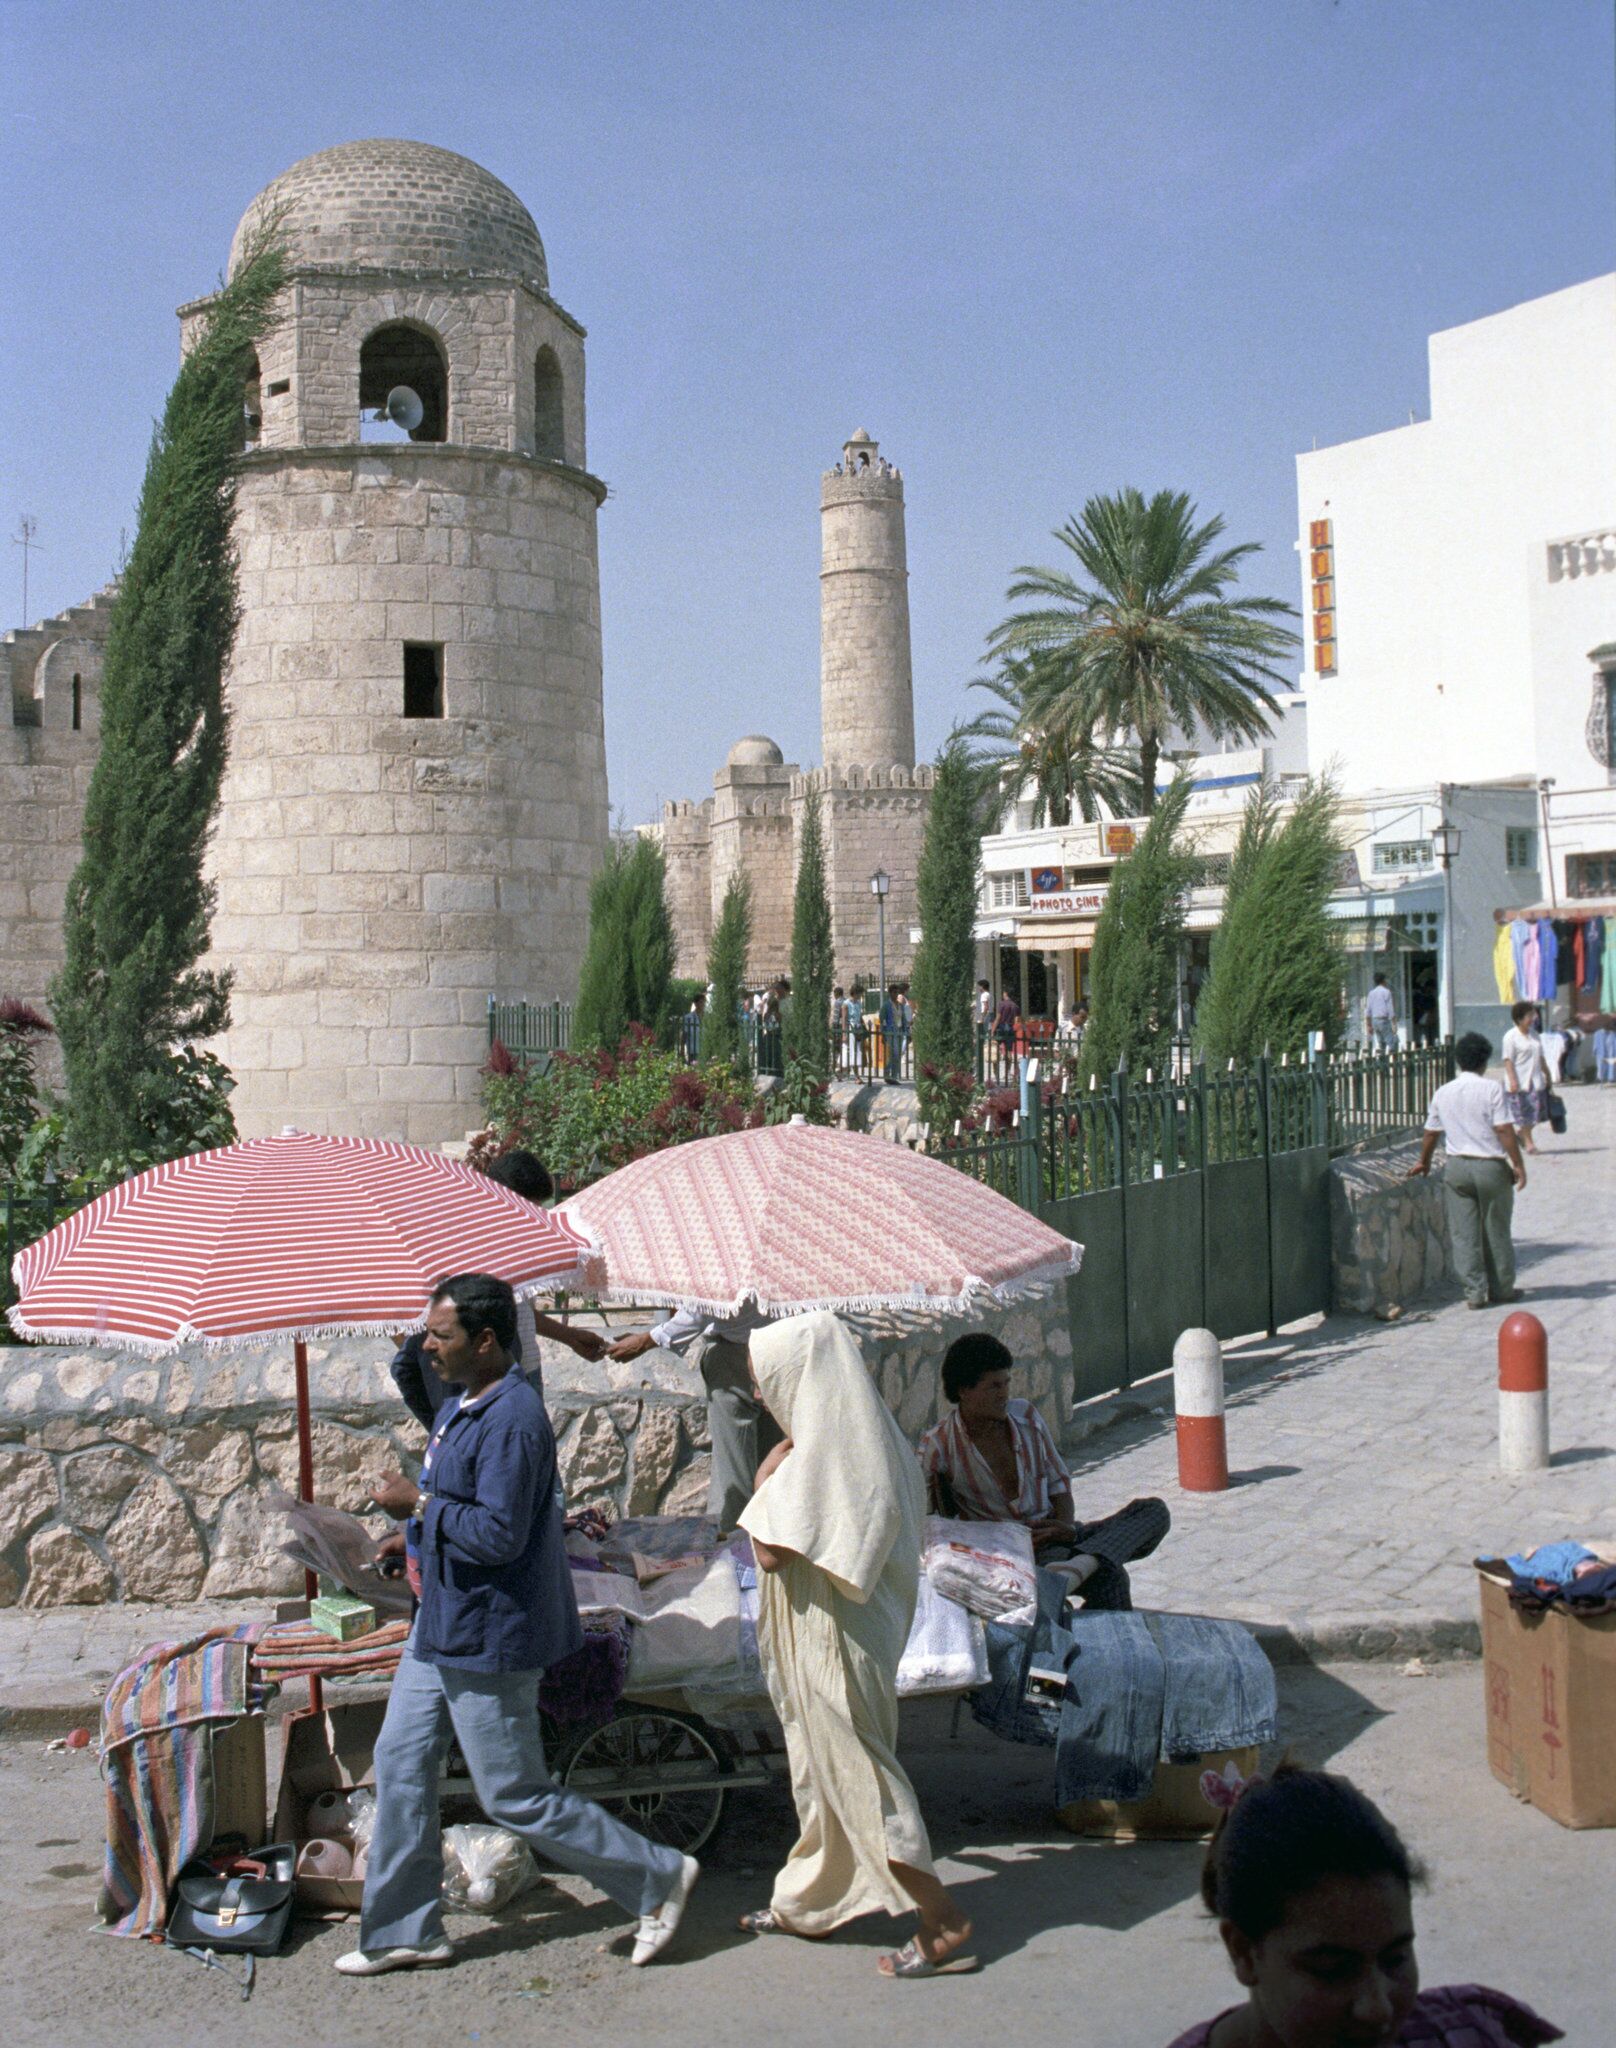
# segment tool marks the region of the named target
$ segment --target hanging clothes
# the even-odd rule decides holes
[[[1538,928],[1535,922],[1523,919],[1525,936],[1522,947],[1519,978],[1521,993],[1520,999],[1536,1001],[1539,995],[1540,973],[1540,944]]]
[[[1556,999],[1558,983],[1558,940],[1553,921],[1544,917],[1536,926],[1539,962],[1537,983],[1533,992],[1535,999],[1552,1004]]]
[[[1517,918],[1508,926],[1511,943],[1513,970],[1513,994],[1510,1000],[1523,999],[1526,985],[1526,964],[1525,953],[1528,928],[1526,920]]]
[[[1572,928],[1572,958],[1573,962],[1572,985],[1574,990],[1584,989],[1587,985],[1585,978],[1585,922],[1577,921]]]
[[[1606,1012],[1616,1012],[1616,942],[1616,917],[1602,919],[1602,960],[1600,990],[1600,1008]]]
[[[1584,992],[1597,994],[1600,988],[1605,935],[1604,920],[1596,917],[1586,920],[1584,927],[1584,976],[1580,984]]]
[[[1515,1000],[1514,959],[1511,934],[1514,926],[1507,923],[1496,927],[1493,955],[1493,970],[1500,1003],[1508,1006]]]

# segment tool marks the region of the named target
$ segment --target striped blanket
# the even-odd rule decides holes
[[[277,1623],[263,1629],[251,1652],[252,1669],[266,1682],[281,1682],[291,1678],[364,1673],[390,1677],[397,1667],[411,1625],[401,1617],[343,1643],[304,1621]]]
[[[107,1837],[101,1909],[112,1933],[136,1937],[160,1934],[166,1924],[170,1891],[181,1866],[211,1842],[213,1806],[212,1741],[214,1723],[239,1718],[254,1706],[248,1662],[249,1647],[261,1625],[247,1624],[232,1630],[222,1626],[190,1639],[151,1646],[113,1682],[102,1705],[102,1752],[107,1801]]]

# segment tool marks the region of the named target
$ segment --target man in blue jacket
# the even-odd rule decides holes
[[[694,1859],[647,1840],[550,1776],[537,1715],[540,1672],[575,1651],[583,1641],[566,1554],[554,1437],[542,1400],[512,1364],[517,1309],[511,1287],[488,1274],[466,1274],[440,1282],[430,1303],[425,1351],[437,1375],[463,1390],[440,1410],[417,1486],[399,1473],[372,1496],[391,1513],[408,1518],[407,1534],[385,1539],[382,1552],[405,1548],[419,1605],[375,1751],[377,1819],[369,1853],[358,1947],[335,1965],[348,1976],[451,1963],[455,1954],[443,1926],[438,1776],[452,1734],[458,1741],[484,1812],[552,1863],[585,1878],[639,1918],[632,1961],[646,1964],[670,1941],[700,1869]]]

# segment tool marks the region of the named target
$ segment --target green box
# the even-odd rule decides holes
[[[345,1593],[318,1596],[310,1604],[310,1622],[315,1628],[341,1642],[346,1642],[373,1631],[378,1624],[375,1609],[367,1602]]]

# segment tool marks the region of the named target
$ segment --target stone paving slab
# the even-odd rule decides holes
[[[1139,1493],[1162,1493],[1176,1524],[1159,1554],[1134,1569],[1135,1598],[1144,1606],[1230,1615],[1254,1626],[1276,1660],[1461,1654],[1476,1647],[1474,1556],[1568,1536],[1616,1536],[1616,1263],[1616,1088],[1567,1090],[1571,1130],[1559,1144],[1548,1136],[1516,1212],[1522,1283],[1549,1332],[1553,1463],[1547,1472],[1507,1477],[1497,1470],[1496,1336],[1503,1312],[1471,1313],[1460,1300],[1417,1305],[1395,1324],[1340,1316],[1230,1350],[1228,1433],[1234,1484],[1224,1495],[1184,1495],[1177,1490],[1170,1380],[1145,1383],[1087,1418],[1098,1425],[1073,1455],[1079,1513],[1102,1513]],[[140,1605],[0,1611],[0,1728],[57,1730],[96,1713],[99,1690],[141,1645],[267,1609],[264,1600],[167,1608]]]

